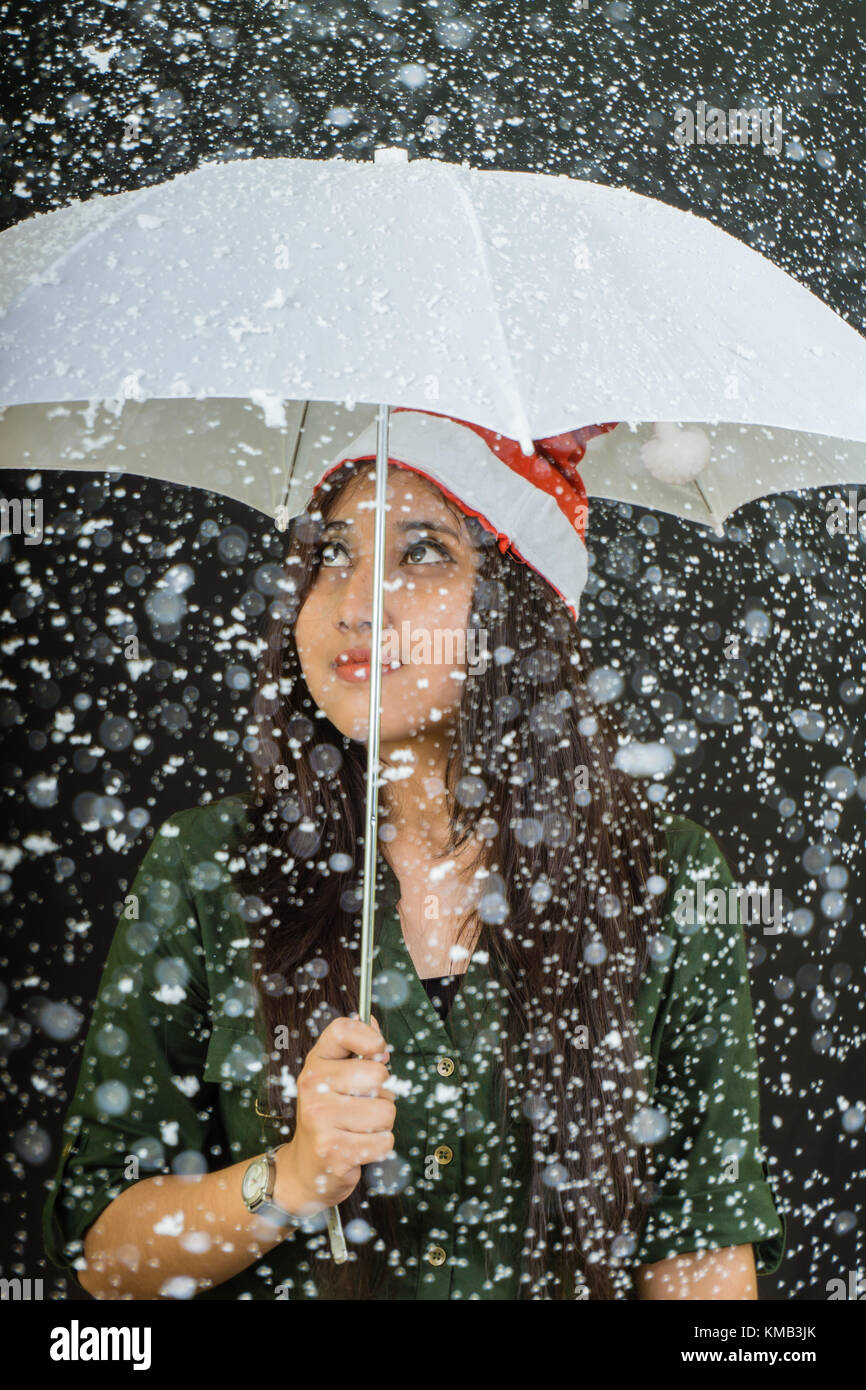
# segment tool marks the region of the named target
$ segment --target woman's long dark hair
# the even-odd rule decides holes
[[[501,551],[479,524],[466,523],[481,552],[469,628],[484,632],[491,659],[465,682],[445,779],[452,855],[471,840],[489,877],[484,887],[507,904],[504,928],[468,916],[466,922],[507,984],[509,1005],[498,1086],[500,1134],[509,1114],[530,1116],[532,1155],[519,1298],[632,1298],[631,1258],[647,1207],[649,1153],[632,1132],[634,1115],[647,1101],[633,1010],[659,908],[646,880],[663,870],[665,849],[648,804],[612,763],[613,733],[585,690],[585,667],[578,631],[564,604],[528,566]],[[247,833],[238,849],[247,869],[234,880],[252,906],[253,980],[264,1036],[281,1042],[271,1053],[264,1097],[267,1111],[284,1116],[283,1136],[293,1133],[294,1101],[286,1099],[285,1068],[296,1078],[316,1037],[333,1017],[357,1012],[366,746],[342,735],[316,707],[303,679],[294,637],[295,620],[317,572],[319,535],[348,481],[372,465],[364,460],[337,470],[290,529],[283,588],[270,607],[255,703],[259,732]],[[341,1208],[344,1224],[361,1217],[375,1234],[350,1248],[349,1262],[334,1264],[324,1231],[309,1238],[311,1277],[324,1297],[355,1299],[374,1297],[401,1250],[401,1199],[367,1188],[365,1177]],[[483,800],[454,793],[470,769],[486,791]]]

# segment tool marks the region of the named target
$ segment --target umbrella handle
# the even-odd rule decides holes
[[[332,1258],[336,1264],[343,1264],[348,1258],[346,1245],[340,1213],[337,1206],[328,1208],[327,1219]]]

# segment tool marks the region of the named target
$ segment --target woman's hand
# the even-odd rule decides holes
[[[297,1121],[293,1139],[278,1150],[274,1202],[296,1215],[307,1217],[345,1200],[358,1185],[363,1164],[384,1159],[394,1148],[393,1126],[396,1116],[395,1092],[383,1088],[391,1077],[386,1064],[390,1054],[376,1019],[369,1026],[358,1019],[342,1017],[331,1020],[309,1052],[297,1082]]]

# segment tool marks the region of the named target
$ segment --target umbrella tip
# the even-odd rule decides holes
[[[402,147],[383,146],[377,147],[374,151],[374,163],[397,163],[408,162],[408,150]]]

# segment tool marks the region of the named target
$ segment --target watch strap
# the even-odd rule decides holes
[[[294,1216],[264,1197],[255,1207],[250,1209],[258,1217],[262,1217],[270,1223],[282,1229],[294,1228],[300,1226],[301,1222],[299,1217]]]

